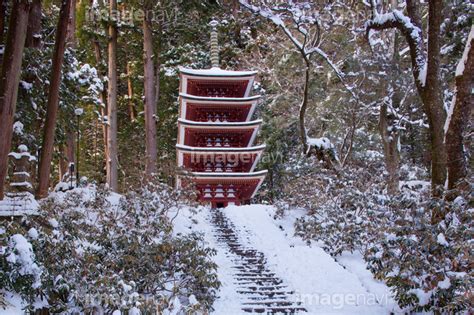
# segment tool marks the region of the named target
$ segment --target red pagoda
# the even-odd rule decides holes
[[[218,57],[216,21],[212,21],[211,44],[211,56],[212,68],[200,70],[180,68],[180,79],[179,110],[177,147],[177,158],[178,166],[188,171],[189,176],[177,175],[177,187],[185,187],[191,180],[197,189],[199,202],[209,203],[214,207],[224,207],[230,204],[238,205],[248,203],[255,194],[265,178],[267,171],[255,171],[256,166],[263,152],[265,145],[254,146],[254,142],[262,120],[252,120],[252,116],[256,108],[260,96],[249,96],[257,71],[231,71],[219,69]]]

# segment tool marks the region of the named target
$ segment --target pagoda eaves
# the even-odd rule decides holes
[[[189,69],[180,67],[178,135],[176,148],[177,152],[177,165],[186,171],[178,175],[176,183],[178,188],[193,185],[198,192],[198,200],[204,203],[211,203],[213,207],[224,207],[230,203],[239,204],[250,202],[263,182],[267,171],[255,171],[256,166],[263,153],[265,146],[253,146],[262,120],[252,120],[260,95],[250,96],[257,71],[235,71],[219,69],[219,64],[216,21],[212,21],[210,25],[212,29],[211,36],[211,52],[210,56],[212,68],[208,69]]]

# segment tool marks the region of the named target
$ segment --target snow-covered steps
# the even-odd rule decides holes
[[[248,246],[244,246],[240,241],[236,229],[225,216],[221,210],[216,209],[212,211],[212,223],[214,227],[215,237],[222,247],[228,250],[229,257],[233,263],[232,269],[236,271],[233,274],[236,292],[240,297],[242,301],[242,311],[250,313],[281,314],[296,314],[306,312],[306,309],[302,306],[300,302],[295,302],[294,292],[288,289],[283,280],[277,277],[275,273],[267,267],[267,261],[264,254]]]

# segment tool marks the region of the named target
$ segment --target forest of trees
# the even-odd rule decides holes
[[[405,4],[396,1],[363,3],[347,1],[301,5],[297,11],[288,8],[272,11],[271,6],[255,6],[247,1],[201,2],[132,1],[127,3],[74,1],[40,2],[4,1],[2,18],[4,47],[2,75],[2,130],[1,181],[5,183],[9,152],[19,144],[24,144],[39,157],[36,196],[41,197],[68,173],[68,165],[76,159],[75,148],[79,147],[80,173],[91,181],[107,183],[114,192],[138,185],[146,175],[158,173],[166,180],[172,181],[173,176],[177,83],[177,65],[184,65],[198,68],[209,66],[208,23],[211,17],[219,17],[222,67],[235,69],[254,68],[260,70],[260,88],[266,96],[266,104],[260,108],[267,119],[263,139],[271,138],[272,126],[279,126],[277,133],[286,133],[275,145],[285,145],[284,149],[276,148],[281,161],[268,161],[272,173],[265,195],[272,200],[283,191],[272,178],[282,178],[280,170],[293,152],[310,156],[308,138],[326,137],[335,145],[334,156],[318,155],[335,168],[345,168],[356,162],[358,154],[371,149],[367,139],[375,137],[373,145],[383,147],[389,194],[398,192],[400,161],[407,161],[428,171],[434,195],[439,195],[446,182],[450,190],[467,176],[472,74],[472,50],[466,51],[465,72],[455,77],[455,69],[461,59],[470,29],[469,4],[461,1],[447,5],[435,2],[424,5],[409,1]],[[74,109],[85,110],[78,127]],[[23,132],[13,132],[15,123],[24,126]],[[285,23],[273,19],[275,13],[282,17]],[[77,132],[81,133],[79,146],[75,144]],[[251,19],[253,13],[261,19]],[[283,117],[285,124],[277,124]]]
[[[257,113],[265,121],[258,140],[268,145],[259,167],[270,171],[254,202],[278,205],[282,212],[301,207],[308,211],[307,217],[297,222],[297,233],[309,242],[319,240],[325,242],[325,249],[336,256],[344,250],[361,250],[375,276],[396,287],[400,306],[417,305],[409,290],[420,269],[431,275],[447,264],[466,276],[451,280],[451,288],[430,305],[448,310],[464,309],[471,303],[459,296],[472,280],[471,252],[463,246],[472,246],[473,163],[474,54],[472,18],[473,7],[469,0],[260,1],[254,0],[126,0],[2,0],[0,20],[1,69],[0,84],[0,201],[6,195],[13,170],[8,154],[23,144],[36,159],[30,171],[35,197],[40,200],[61,187],[63,182],[104,185],[113,192],[126,194],[155,181],[173,188],[176,172],[176,148],[178,105],[178,67],[210,68],[209,21],[219,20],[220,68],[236,70],[259,70],[255,92],[264,96]],[[427,242],[435,242],[440,234],[451,237],[452,247],[444,252],[432,248],[417,256],[419,245],[387,241],[391,232],[408,239],[413,234]],[[431,291],[442,278],[421,280],[416,286]],[[397,247],[411,254],[404,262],[389,255]],[[388,276],[403,264],[412,266],[395,277]],[[456,219],[462,224],[455,230],[449,228]],[[361,226],[350,214],[365,221]]]

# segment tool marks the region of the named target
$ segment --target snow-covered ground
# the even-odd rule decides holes
[[[336,260],[316,245],[309,246],[299,238],[295,237],[293,224],[296,218],[304,214],[303,210],[293,210],[282,218],[275,219],[275,207],[260,205],[231,206],[222,210],[224,214],[233,224],[242,244],[255,249],[266,256],[268,268],[294,292],[292,298],[297,302],[302,302],[302,306],[306,308],[309,314],[378,314],[401,313],[391,296],[388,288],[384,283],[375,280],[367,269],[360,254],[345,253]],[[219,297],[214,305],[214,314],[222,315],[242,314],[243,297],[237,293],[237,288],[233,258],[226,245],[216,240],[214,227],[211,223],[211,211],[207,206],[194,209],[186,208],[178,213],[169,213],[174,218],[175,234],[197,232],[203,233],[208,246],[216,249],[217,253],[213,258],[218,266],[218,275],[222,285],[219,293]],[[0,314],[22,314],[21,308],[25,306],[17,295],[6,295],[7,300],[11,307],[5,310],[0,310]],[[113,196],[111,202],[114,202],[117,196]]]
[[[216,249],[217,253],[214,257],[214,260],[218,266],[219,281],[221,282],[221,286],[219,294],[219,298],[214,306],[215,314],[241,314],[241,301],[235,296],[237,296],[236,292],[237,288],[234,283],[234,280],[232,276],[232,263],[231,259],[227,254],[227,250],[219,244],[213,235],[213,228],[210,223],[211,219],[209,209],[204,207],[199,207],[196,214],[188,211],[181,211],[174,220],[175,232],[177,234],[181,233],[185,234],[191,232],[202,232],[209,247]]]
[[[375,280],[365,266],[361,256],[356,254],[344,253],[337,261],[317,246],[309,246],[299,238],[294,237],[293,223],[296,217],[301,216],[304,212],[294,211],[281,219],[274,219],[275,208],[271,206],[257,205],[248,206],[231,206],[222,210],[235,226],[243,243],[265,254],[269,266],[295,293],[295,298],[303,304],[310,314],[387,314],[400,311],[391,297],[388,287],[381,282]],[[235,293],[236,289],[231,268],[232,262],[225,247],[221,247],[213,235],[213,228],[210,224],[210,210],[206,208],[200,208],[199,212],[193,216],[189,213],[181,213],[177,218],[175,224],[178,233],[192,230],[202,232],[210,246],[217,249],[215,260],[219,267],[218,271],[222,287],[219,298],[215,305],[215,314],[241,314],[240,305],[241,301],[239,296]]]

